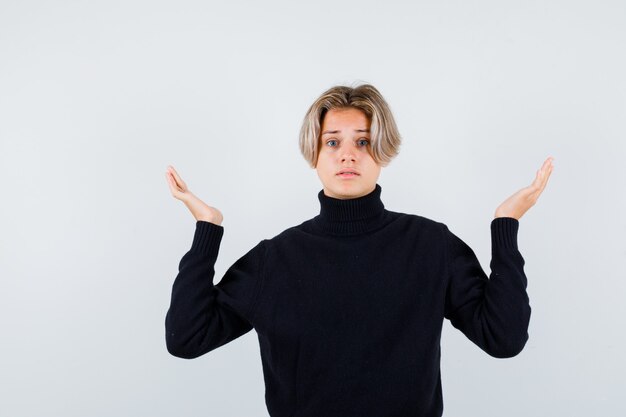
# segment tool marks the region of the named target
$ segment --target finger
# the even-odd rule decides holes
[[[543,182],[546,182],[548,178],[552,171],[553,167],[552,162],[552,158],[550,158],[550,159],[546,161],[546,163],[544,167],[542,167],[542,176]]]
[[[544,190],[548,182],[548,180],[552,172],[553,167],[551,166],[550,166],[546,173],[546,174],[541,187],[540,190],[540,194]]]
[[[552,157],[548,157],[543,163],[541,167],[540,166],[540,171],[545,172],[550,166],[552,162]]]
[[[175,196],[178,189],[176,188],[178,188],[172,175],[170,172],[166,172],[165,176],[168,183],[168,185],[173,196],[174,195]]]
[[[553,157],[549,157],[545,162],[543,168],[542,168],[544,172],[548,177],[552,171],[552,169],[554,166],[552,162],[554,161],[554,158]]]
[[[549,156],[544,162],[541,167],[538,171],[538,175],[537,176],[539,180],[537,185],[540,187],[544,186],[551,171],[553,158]]]
[[[173,180],[169,172],[166,172],[165,175],[168,186],[172,195],[174,195],[174,187]]]
[[[168,171],[177,187],[184,189],[185,188],[185,184],[184,183],[176,171],[172,166],[168,166]]]
[[[528,192],[527,197],[531,199],[536,200],[540,194],[542,189],[543,183],[543,178],[544,178],[541,170],[538,170],[537,173],[536,177],[532,184],[528,187],[527,186]]]
[[[536,171],[536,176],[532,183],[528,188],[529,191],[528,196],[530,198],[536,200],[542,192],[545,187],[547,183],[547,180],[552,169],[551,163],[553,158],[550,157],[545,160],[540,169]]]
[[[171,165],[168,165],[166,169],[166,172],[174,174],[176,172],[175,168]]]
[[[552,161],[555,159],[551,156],[550,156],[544,161],[543,166],[547,166],[552,164]]]
[[[175,179],[173,174],[169,171],[166,175],[168,176],[168,183],[169,181],[171,191],[173,196],[177,198],[180,197],[185,190],[177,183]]]
[[[170,165],[168,165],[166,169],[166,174],[170,179],[170,175],[171,176],[173,180],[173,167]]]
[[[548,159],[546,159],[542,165],[540,169],[540,171],[542,175],[543,176],[548,168],[549,168],[550,160]]]
[[[542,170],[542,178],[539,186],[536,190],[535,193],[534,198],[538,198],[546,187],[548,179],[552,171],[552,165],[551,165],[546,168],[546,169]]]
[[[537,170],[536,173],[536,175],[531,185],[532,188],[539,188],[541,184],[542,179],[542,175],[541,170]]]
[[[184,188],[185,190],[186,186],[184,182],[173,167],[171,169],[172,174],[174,177],[176,181],[183,190]]]

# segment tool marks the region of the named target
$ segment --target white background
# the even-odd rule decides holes
[[[163,173],[172,163],[195,194],[223,212],[225,232],[216,266],[216,283],[230,265],[256,243],[318,214],[320,181],[298,152],[297,136],[304,113],[319,94],[335,84],[373,83],[389,102],[404,140],[400,154],[381,174],[382,198],[387,209],[422,215],[445,223],[474,250],[489,274],[490,224],[496,207],[511,194],[530,183],[544,159],[553,155],[555,168],[541,199],[520,221],[519,248],[525,258],[532,312],[528,343],[521,354],[508,360],[489,357],[446,321],[441,345],[445,416],[623,416],[626,367],[623,352],[626,311],[624,162],[626,155],[626,4],[622,1],[315,1],[216,2],[204,1],[0,1],[0,175],[2,198],[0,221],[0,375],[2,416],[267,416],[258,341],[254,330],[205,356],[189,361],[170,356],[165,348],[164,319],[179,260],[190,247],[196,222],[183,204],[171,196]]]

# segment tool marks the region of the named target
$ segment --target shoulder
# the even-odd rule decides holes
[[[267,237],[264,241],[270,244],[277,244],[282,243],[286,241],[288,242],[302,238],[309,234],[311,226],[312,218],[297,225],[292,226],[273,236]]]

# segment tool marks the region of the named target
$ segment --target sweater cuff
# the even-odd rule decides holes
[[[511,217],[497,217],[492,220],[491,225],[491,235],[492,251],[499,248],[506,249],[513,249],[518,250],[517,237],[519,226],[519,220]]]
[[[220,244],[224,231],[224,227],[216,224],[204,221],[197,221],[192,245],[190,251],[206,255],[217,257]]]

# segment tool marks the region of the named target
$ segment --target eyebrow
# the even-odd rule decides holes
[[[334,131],[327,130],[322,133],[322,135],[327,134],[332,134],[342,132],[339,130],[332,130]],[[370,129],[356,129],[353,131],[358,132],[370,132]]]

